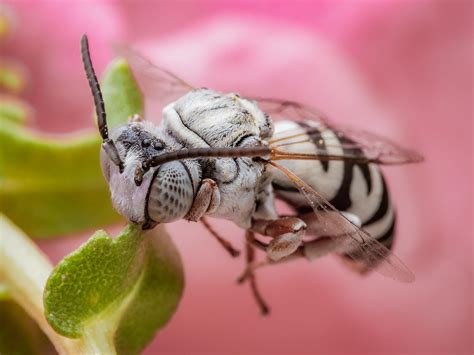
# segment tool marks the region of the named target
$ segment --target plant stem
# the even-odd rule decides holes
[[[61,354],[80,354],[84,344],[79,340],[68,339],[56,333],[47,322],[44,315],[43,300],[43,292],[46,281],[52,270],[52,266],[48,259],[30,239],[4,216],[0,214],[0,280],[4,285],[8,293],[37,323],[42,330],[48,337],[54,345],[57,351]]]

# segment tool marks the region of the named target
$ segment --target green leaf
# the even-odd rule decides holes
[[[51,275],[46,285],[44,296],[45,314],[49,323],[59,334],[73,338],[82,338],[83,342],[103,353],[116,349],[117,353],[128,354],[138,353],[152,338],[157,330],[167,322],[175,311],[182,293],[184,281],[181,261],[174,246],[162,227],[144,233],[138,225],[128,225],[114,241],[103,231],[96,232],[87,243],[60,262]]]
[[[111,65],[112,68],[104,78],[102,85],[102,89],[107,117],[108,128],[112,128],[124,124],[128,118],[134,114],[142,114],[144,105],[142,95],[136,84],[129,66],[125,59],[116,59]]]
[[[0,210],[10,219],[30,236],[42,238],[51,237],[87,230],[118,221],[120,218],[111,205],[109,190],[100,170],[99,154],[101,142],[97,133],[78,133],[55,138],[47,138],[4,119],[0,123]],[[125,123],[130,115],[142,111],[143,103],[140,92],[125,61],[119,59],[110,66],[105,76],[103,88],[104,96],[111,120],[116,125]]]
[[[31,237],[48,237],[75,232],[113,222],[120,219],[111,205],[108,187],[101,174],[99,159],[100,142],[96,134],[72,136],[68,139],[40,139],[38,135],[21,130],[18,125],[4,122],[0,128],[0,210]]]

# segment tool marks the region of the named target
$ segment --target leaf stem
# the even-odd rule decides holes
[[[96,322],[93,327],[87,327],[84,329],[84,333],[82,337],[84,340],[84,345],[83,352],[87,354],[102,354],[115,355],[116,353],[115,346],[113,342],[114,336],[114,330],[110,329],[109,322]]]
[[[37,323],[42,330],[48,337],[54,345],[57,351],[61,354],[79,354],[83,345],[81,341],[66,338],[56,333],[47,322],[44,316],[43,297],[43,290],[47,279],[52,270],[52,266],[46,257],[30,239],[4,216],[0,214],[0,280],[4,285],[8,293]]]

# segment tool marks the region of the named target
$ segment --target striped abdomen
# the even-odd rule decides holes
[[[353,214],[359,218],[363,228],[387,247],[391,248],[393,240],[395,221],[395,215],[390,200],[385,180],[376,164],[358,164],[346,161],[286,160],[278,162],[292,171],[328,200],[335,207],[339,210]],[[305,137],[298,136],[294,141],[301,141],[307,138],[308,142],[285,146],[285,151],[303,153],[327,153],[341,154],[344,149],[342,144],[351,142],[348,138],[338,135],[328,129],[321,131],[315,130],[315,124],[310,121],[301,122],[289,121],[280,121],[275,123],[275,137],[281,132],[291,130],[291,134],[300,133],[306,133]],[[297,211],[299,215],[311,213],[312,209],[300,193],[283,175],[277,174],[272,183],[277,197],[285,201]],[[311,235],[311,228],[306,232]]]

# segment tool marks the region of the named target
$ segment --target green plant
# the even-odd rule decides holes
[[[100,139],[96,132],[76,133],[56,139],[48,138],[24,127],[27,113],[26,105],[17,99],[1,100],[0,108],[0,315],[17,320],[8,330],[22,333],[20,342],[0,328],[0,353],[30,353],[47,343],[39,328],[47,336],[60,354],[93,353],[137,354],[153,337],[156,331],[170,319],[180,300],[184,283],[182,265],[178,252],[162,226],[146,232],[134,224],[127,224],[114,240],[104,230],[97,231],[86,243],[66,257],[54,268],[30,238],[51,238],[88,230],[121,221],[120,217],[111,206],[108,188],[101,174],[99,161]],[[102,86],[111,126],[125,123],[129,116],[142,111],[143,99],[125,60],[116,60],[108,67]],[[39,329],[27,317],[22,310],[35,321]],[[12,78],[16,73],[9,73],[7,77]]]

